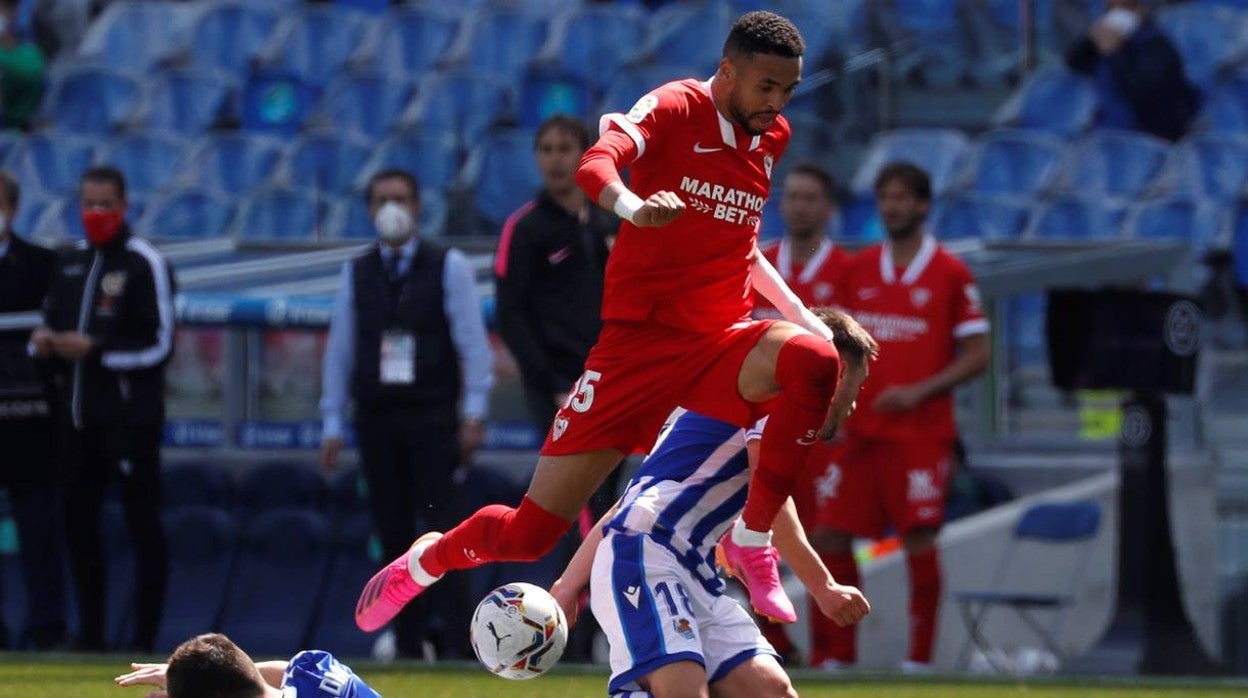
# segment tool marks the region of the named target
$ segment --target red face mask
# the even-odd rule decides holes
[[[116,210],[99,209],[93,208],[82,212],[81,216],[87,239],[91,245],[96,246],[104,245],[112,241],[117,235],[121,228],[123,220],[120,212]]]

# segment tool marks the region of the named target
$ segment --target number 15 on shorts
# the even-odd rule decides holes
[[[603,377],[599,371],[586,370],[573,386],[563,406],[579,413],[585,413],[592,407],[595,396],[595,384]]]

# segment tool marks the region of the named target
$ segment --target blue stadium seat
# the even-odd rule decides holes
[[[135,120],[141,109],[142,87],[137,77],[124,72],[106,68],[74,67],[58,71],[51,77],[52,85],[41,110],[49,116],[58,131],[91,134],[105,134],[119,129]]]
[[[188,638],[217,627],[224,603],[239,540],[238,525],[226,509],[211,506],[195,505],[168,510],[162,517],[169,550],[169,572],[163,612],[154,650],[163,653],[168,652]]]
[[[1248,206],[1241,205],[1235,214],[1231,245],[1232,257],[1239,288],[1248,288]]]
[[[589,85],[581,79],[571,75],[556,73],[545,70],[531,70],[524,80],[520,95],[518,111],[518,122],[521,127],[533,128],[549,117],[556,114],[564,114],[574,116],[584,122],[589,121],[592,102],[592,91]]]
[[[338,527],[333,543],[333,554],[316,621],[311,633],[310,647],[332,647],[339,656],[369,657],[376,637],[358,630],[353,619],[354,608],[360,593],[382,561],[370,554],[371,520],[367,514],[357,514]]]
[[[246,131],[289,137],[299,133],[318,99],[318,88],[292,72],[276,70],[257,70],[250,74],[242,89],[240,112],[241,127]]]
[[[231,97],[238,89],[238,83],[221,71],[199,70],[163,72],[157,80],[149,85],[146,96],[146,106],[143,116],[144,124],[149,128],[169,131],[190,136],[196,136],[206,131],[220,120],[228,110]]]
[[[998,130],[988,134],[977,142],[969,167],[968,187],[977,193],[998,195],[1033,196],[1042,192],[1050,186],[1058,173],[1066,141],[1049,133],[1017,130]]]
[[[310,243],[324,236],[322,228],[329,204],[327,199],[308,192],[281,188],[270,188],[248,196],[241,201],[238,215],[234,227],[236,236],[243,241],[273,243]]]
[[[1165,141],[1142,133],[1121,131],[1097,131],[1072,146],[1062,167],[1060,186],[1066,191],[1087,195],[1136,198],[1145,193],[1162,170],[1169,156],[1171,145]]]
[[[260,655],[289,656],[304,648],[324,582],[330,553],[329,526],[320,514],[300,509],[279,509],[265,513],[246,525],[221,623],[221,630],[249,652]]]
[[[414,173],[422,189],[443,189],[451,185],[459,170],[459,156],[454,140],[445,133],[422,129],[418,131],[407,131],[398,133],[380,142],[363,168],[358,174],[355,187],[362,190],[373,173],[386,169],[399,168]]]
[[[15,131],[7,130],[5,131],[0,131],[0,165],[7,164],[10,157],[19,150],[22,143],[22,133]]]
[[[10,225],[10,229],[21,235],[32,235],[38,230],[43,216],[56,202],[56,198],[35,194],[22,193],[17,213]]]
[[[615,76],[601,99],[598,110],[599,114],[617,112],[626,113],[640,98],[656,88],[668,82],[681,79],[694,78],[705,80],[709,75],[702,75],[699,70],[691,66],[665,65],[639,65],[627,67]]]
[[[1060,68],[1045,68],[1036,71],[1028,79],[1001,108],[993,118],[997,123],[1024,129],[1038,129],[1066,136],[1078,135],[1087,129],[1092,122],[1098,103],[1098,96],[1091,79]]]
[[[496,7],[476,13],[469,18],[445,58],[448,64],[499,77],[510,82],[518,81],[545,41],[548,25],[547,16],[522,6],[512,7]]]
[[[342,197],[335,206],[335,210],[326,226],[327,230],[327,238],[349,240],[371,241],[376,239],[377,233],[369,213],[362,189],[350,195]],[[441,189],[425,188],[421,190],[421,207],[419,222],[421,234],[426,237],[438,237],[444,235],[448,210],[446,195]]]
[[[187,179],[210,189],[234,196],[244,195],[264,186],[275,173],[282,154],[282,144],[278,141],[264,136],[241,134],[209,135],[199,147],[185,173]]]
[[[712,75],[722,51],[723,41],[736,17],[728,6],[722,3],[711,2],[707,3],[675,3],[658,8],[650,16],[647,22],[646,41],[632,61],[666,65],[693,66],[704,80]]]
[[[959,131],[948,129],[901,129],[877,134],[873,139],[852,181],[851,187],[854,193],[860,196],[872,195],[876,175],[884,165],[899,161],[908,161],[925,169],[931,175],[933,195],[940,195],[952,188],[969,152],[969,140]]]
[[[901,49],[896,65],[897,73],[904,76],[919,75],[925,83],[940,86],[952,86],[965,74],[971,61],[972,50],[967,32],[961,20],[961,4],[944,0],[894,0],[890,3],[881,3],[881,23],[890,40]]]
[[[164,2],[113,2],[108,4],[105,10],[91,25],[78,48],[78,57],[116,69],[146,72],[177,50],[180,36],[194,18],[195,8],[188,3]]]
[[[162,505],[167,511],[183,507],[230,507],[232,498],[233,484],[229,472],[222,465],[206,461],[194,461],[167,465],[161,471]]]
[[[615,4],[592,4],[576,7],[558,16],[552,23],[548,40],[535,60],[539,64],[554,66],[565,74],[577,77],[587,82],[596,90],[602,90],[644,42],[646,28],[645,15],[638,7]]]
[[[345,135],[341,136],[331,133],[320,133],[301,136],[287,153],[283,167],[285,181],[294,188],[311,189],[339,194],[348,192],[356,178],[370,156],[370,144],[365,140]]]
[[[516,130],[493,134],[474,151],[464,169],[464,182],[474,193],[473,201],[476,212],[493,228],[498,228],[507,217],[527,201],[531,200],[543,184],[533,156],[533,132],[529,130]]]
[[[1157,21],[1163,31],[1171,37],[1183,59],[1184,68],[1189,80],[1207,92],[1221,72],[1240,61],[1248,54],[1248,20],[1243,13],[1229,8],[1194,4],[1163,7],[1157,15]]]
[[[433,69],[441,60],[451,46],[460,27],[462,17],[450,7],[424,8],[409,7],[389,14],[373,38],[375,45],[373,52],[375,65],[382,72],[406,81],[415,75],[422,75]]]
[[[236,498],[241,514],[250,515],[281,508],[319,509],[323,502],[325,494],[325,482],[319,471],[309,463],[283,461],[275,461],[257,465],[247,470],[239,481]]]
[[[363,136],[372,139],[380,138],[388,131],[413,95],[415,85],[407,79],[378,73],[350,73],[339,78],[329,87],[308,123],[309,128]]]
[[[1111,240],[1120,237],[1122,224],[1125,217],[1125,208],[1122,203],[1096,196],[1086,197],[1075,195],[1063,195],[1041,204],[1033,219],[1030,235],[1038,240]]]
[[[1248,132],[1248,76],[1241,74],[1215,84],[1206,100],[1198,124],[1203,128],[1218,132],[1235,133]]]
[[[807,71],[812,71],[822,64],[836,65],[838,59],[857,54],[864,49],[867,38],[865,0],[840,0],[833,3],[793,3],[781,11],[799,28],[806,43],[804,61]]]
[[[1212,246],[1226,248],[1225,239],[1227,221],[1226,208],[1214,202],[1184,197],[1174,197],[1147,200],[1133,207],[1127,216],[1124,228],[1124,237],[1139,239],[1177,239],[1189,243],[1198,258]]]
[[[250,2],[227,2],[211,3],[206,11],[198,17],[188,43],[185,60],[191,66],[202,69],[220,69],[234,76],[244,75],[254,59],[269,40],[278,23],[276,3],[254,1]]]
[[[171,240],[198,239],[221,237],[227,234],[234,212],[234,199],[205,189],[195,187],[175,189],[160,196],[151,204],[145,223],[148,235],[154,239]]]
[[[79,179],[83,171],[96,162],[95,141],[81,136],[65,134],[44,133],[28,135],[13,153],[7,164],[22,183],[24,188],[55,195],[66,194],[77,190]]]
[[[512,85],[498,75],[456,70],[432,73],[423,78],[418,85],[416,98],[400,117],[399,126],[405,129],[410,128],[454,134],[460,143],[471,144],[478,142],[490,127],[511,115],[515,99]]]
[[[105,144],[100,153],[101,160],[120,169],[125,176],[128,194],[148,194],[168,186],[185,162],[189,151],[186,141],[174,134],[147,131],[116,136]]]
[[[1019,239],[1025,231],[1031,212],[1031,203],[1028,199],[966,195],[953,198],[942,203],[933,219],[932,229],[937,237],[942,240],[970,237],[988,241]]]
[[[1017,75],[1021,68],[1020,62],[1019,39],[1023,27],[1019,3],[1015,0],[987,0],[965,6],[976,52],[976,60],[971,73],[981,82],[1000,81]],[[1055,61],[1066,47],[1060,45],[1054,18],[1054,0],[1033,0],[1035,39],[1039,61],[1043,64]]]
[[[373,15],[349,8],[343,8],[330,5],[305,5],[284,18],[269,44],[262,51],[257,60],[263,69],[295,75],[308,85],[325,85],[341,71],[363,43],[375,19]]]
[[[1173,185],[1181,193],[1190,196],[1220,200],[1233,200],[1243,195],[1248,187],[1248,136],[1240,134],[1209,133],[1190,136],[1177,147],[1167,168],[1167,176],[1174,178]]]

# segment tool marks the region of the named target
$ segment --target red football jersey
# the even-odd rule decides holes
[[[602,317],[606,320],[651,321],[694,331],[717,331],[750,316],[753,297],[750,272],[763,206],[769,194],[772,168],[788,144],[791,128],[781,115],[762,136],[752,136],[719,113],[711,97],[710,83],[691,79],[666,84],[641,98],[628,113],[604,115],[599,130],[620,129],[633,140],[639,153],[630,166],[630,189],[643,199],[662,189],[676,193],[688,208],[674,223],[655,228],[639,228],[623,221],[607,263]]]
[[[874,411],[870,407],[881,391],[889,386],[913,384],[939,372],[954,359],[957,339],[987,332],[989,327],[981,308],[979,292],[972,275],[963,262],[940,247],[934,238],[927,234],[917,255],[905,270],[896,268],[888,243],[871,247],[857,256],[835,294],[835,304],[844,308],[880,343],[880,356],[873,364],[857,401],[858,409],[847,422],[847,431],[869,437],[902,440],[925,439],[953,439],[956,435],[952,394],[946,394],[926,401],[907,413],[887,414]]]
[[[804,266],[793,262],[790,245],[787,237],[777,241],[769,244],[761,249],[762,254],[774,266],[790,288],[808,308],[826,306],[832,303],[836,286],[841,282],[853,255],[826,238]],[[754,315],[758,318],[780,318],[780,313],[772,304],[760,295],[756,294]]]

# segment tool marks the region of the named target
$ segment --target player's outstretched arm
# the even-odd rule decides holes
[[[833,341],[834,334],[831,329],[804,305],[766,258],[755,248],[751,278],[754,289],[776,307],[784,319],[800,326],[828,341]]]
[[[618,504],[618,500],[595,524],[591,531],[587,534],[560,576],[552,585],[550,592],[563,609],[570,629],[576,622],[581,594],[589,584],[594,557],[597,549],[603,537],[603,527],[615,515]]]

